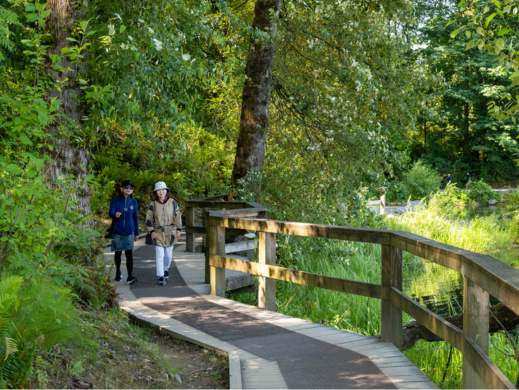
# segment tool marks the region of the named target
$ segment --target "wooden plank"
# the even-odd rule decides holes
[[[194,226],[195,222],[195,219],[194,208],[190,207],[186,207],[186,251],[190,252],[194,252],[195,246],[194,234],[192,233],[187,233],[187,227],[190,226],[188,227]]]
[[[226,269],[212,266],[210,268],[211,295],[216,295],[221,297],[225,297],[225,289],[226,285],[225,276],[225,270]],[[211,226],[210,229],[211,234],[210,235],[209,251],[210,255],[224,254],[225,248],[225,228],[221,227]]]
[[[318,287],[330,290],[353,294],[380,299],[384,298],[388,299],[389,293],[388,289],[380,285],[343,279],[299,271],[273,266],[255,263],[231,258],[211,255],[209,260],[210,265],[214,266],[276,279],[304,285]]]
[[[229,353],[229,379],[230,389],[238,389],[238,390],[242,389],[242,373],[239,354],[235,352],[231,352],[233,353]]]
[[[464,277],[463,308],[463,330],[464,334],[472,338],[487,356],[488,355],[489,343],[489,294],[484,290],[466,277]],[[469,362],[469,357],[464,355],[463,358],[463,388],[477,389],[486,388],[484,383]]]
[[[260,276],[258,280],[258,308],[276,312],[276,280],[265,276]],[[266,265],[275,266],[276,262],[276,233],[271,233],[259,232],[258,255],[258,260],[259,264]]]
[[[206,232],[206,228],[201,226],[186,226],[185,231],[189,234],[205,234]]]
[[[225,254],[232,253],[246,251],[252,249],[256,249],[258,246],[257,242],[253,240],[247,240],[249,241],[244,241],[226,244],[225,247]]]
[[[389,245],[382,245],[381,251],[382,285],[388,288],[395,288],[402,291],[402,253],[401,249],[393,247]],[[397,348],[402,349],[402,311],[389,300],[382,300],[381,305],[381,340],[392,342]]]
[[[361,228],[341,227],[326,225],[267,220],[255,219],[247,220],[249,219],[227,218],[214,218],[212,223],[229,228],[241,229],[267,232],[281,234],[286,234],[310,237],[318,237],[343,240],[359,241],[360,242],[384,244],[389,245],[391,242],[391,236],[392,232],[384,230]]]

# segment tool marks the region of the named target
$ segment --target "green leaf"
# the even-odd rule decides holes
[[[465,48],[465,50],[468,50],[474,47],[475,45],[475,41],[477,40],[472,40],[469,42],[468,43]]]
[[[506,34],[510,32],[511,30],[512,29],[505,28],[501,28],[498,33],[498,36],[501,36]]]
[[[122,33],[126,30],[126,26],[125,25],[121,25],[120,28],[120,33]]]
[[[472,33],[470,32],[472,31],[467,30],[465,33],[466,37],[469,38],[470,38]]]
[[[86,31],[88,27],[88,23],[90,22],[87,21],[81,21],[79,24],[81,29],[84,31]]]
[[[28,145],[32,145],[32,143],[30,139],[29,139],[25,133],[22,133],[20,136],[20,140],[23,144]]]
[[[29,14],[27,17],[27,21],[29,22],[33,22],[37,20],[38,20],[38,15],[36,14]]]
[[[458,29],[454,31],[450,34],[451,38],[455,38],[458,34],[460,30]]]
[[[458,4],[457,6],[460,8],[464,5],[465,1],[466,0],[461,0]]]
[[[492,14],[486,18],[485,25],[485,27],[489,27],[488,26],[490,22],[496,15],[496,13],[494,13]]]

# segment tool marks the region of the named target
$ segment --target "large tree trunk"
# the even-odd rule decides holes
[[[242,108],[234,168],[231,181],[235,187],[238,180],[246,177],[251,171],[258,171],[263,168],[267,134],[269,123],[268,119],[275,46],[275,39],[277,31],[276,21],[279,13],[280,0],[256,0],[252,28],[256,30],[269,33],[271,39],[267,41],[263,40],[257,41],[251,36],[251,47],[248,55],[243,92]]]
[[[74,178],[74,187],[78,189],[74,197],[79,201],[78,207],[86,214],[90,212],[90,190],[84,180],[88,172],[90,157],[88,151],[77,147],[71,143],[69,128],[79,128],[82,115],[78,102],[81,93],[80,84],[75,82],[81,69],[79,62],[74,64],[69,58],[61,54],[61,50],[66,47],[70,47],[71,42],[66,39],[71,37],[71,31],[75,22],[80,21],[88,4],[88,0],[84,2],[74,2],[67,0],[48,0],[46,8],[52,11],[47,21],[47,25],[56,44],[49,49],[49,55],[54,54],[61,57],[60,64],[64,70],[63,72],[54,72],[53,76],[61,89],[53,88],[49,93],[49,98],[57,97],[61,101],[60,110],[68,119],[61,118],[56,124],[50,126],[48,130],[58,134],[58,141],[53,150],[47,152],[53,161],[46,166],[46,173],[54,181],[60,177],[73,174]],[[71,122],[64,127],[64,134],[60,127],[66,120]]]
[[[514,330],[519,324],[519,317],[504,305],[502,303],[494,306],[490,309],[492,314],[489,313],[489,333],[491,334],[505,329],[508,331]],[[414,321],[404,325],[403,336],[403,349],[408,349],[414,346],[418,341],[422,339],[429,342],[436,341],[442,341],[442,339],[426,328],[417,321]],[[463,329],[463,314],[456,315],[444,319],[460,329]]]

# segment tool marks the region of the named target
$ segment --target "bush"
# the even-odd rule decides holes
[[[470,203],[481,203],[486,204],[489,200],[494,199],[500,201],[502,196],[492,191],[492,188],[481,180],[479,181],[470,182],[468,186],[468,198]]]
[[[441,179],[437,171],[429,166],[424,164],[420,161],[416,161],[408,172],[404,174],[402,182],[404,186],[408,189],[410,196],[414,199],[421,199],[429,196],[440,189],[441,183]]]

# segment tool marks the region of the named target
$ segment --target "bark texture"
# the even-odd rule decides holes
[[[497,321],[495,318],[499,320],[506,330],[510,331],[516,328],[519,324],[519,316],[502,304],[494,305],[491,309],[492,314],[489,313],[489,333],[492,334],[504,329]],[[429,342],[436,341],[442,341],[442,339],[430,331],[418,322],[414,321],[404,325],[403,336],[403,349],[408,349],[413,347],[418,341],[422,339]],[[445,318],[446,320],[460,329],[463,329],[463,314],[458,315]]]
[[[280,0],[256,0],[252,28],[256,30],[269,33],[272,39],[267,41],[255,39],[254,34],[251,38],[251,46],[248,56],[245,74],[246,76],[243,91],[241,116],[235,161],[232,177],[232,185],[236,185],[238,180],[247,176],[249,172],[263,169],[267,133],[269,124],[269,108],[275,48],[274,38],[277,32],[277,19],[280,7]]]
[[[81,70],[80,63],[74,63],[67,57],[61,54],[61,50],[66,47],[70,47],[71,42],[66,39],[70,37],[74,23],[80,20],[89,4],[88,0],[83,2],[64,0],[49,0],[46,7],[52,11],[46,23],[55,42],[48,53],[58,55],[62,58],[60,64],[64,71],[60,72],[53,71],[53,75],[61,90],[54,88],[49,92],[49,98],[57,97],[61,102],[59,111],[67,117],[66,121],[62,118],[53,125],[49,126],[48,130],[58,134],[58,141],[53,150],[47,150],[53,161],[46,166],[46,174],[50,176],[53,181],[64,175],[74,175],[74,187],[78,189],[74,197],[79,201],[78,207],[86,214],[90,212],[90,190],[83,180],[88,173],[88,166],[90,162],[90,156],[87,150],[79,148],[71,143],[68,128],[76,129],[80,127],[82,111],[78,103],[81,92],[80,85],[76,80]],[[69,122],[67,126],[63,126],[65,121]]]

